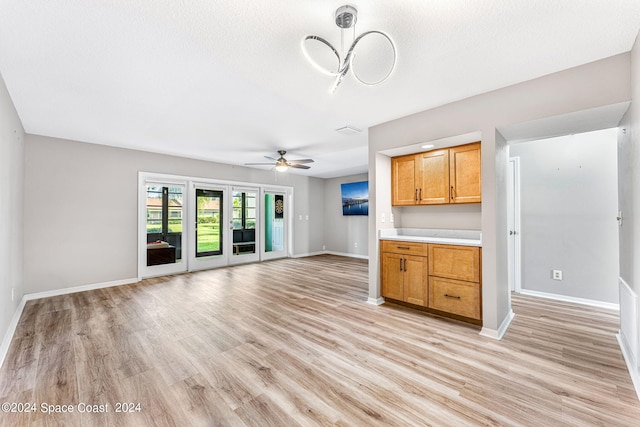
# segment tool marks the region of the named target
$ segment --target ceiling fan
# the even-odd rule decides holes
[[[245,165],[271,165],[275,166],[276,171],[281,172],[287,171],[289,167],[293,168],[304,169],[310,169],[310,167],[305,165],[307,163],[312,163],[315,161],[311,159],[304,159],[292,160],[290,161],[284,158],[286,151],[284,150],[278,150],[280,157],[277,159],[267,156],[263,156],[266,158],[275,162],[267,163],[245,163]]]

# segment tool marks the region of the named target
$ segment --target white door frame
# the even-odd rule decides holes
[[[509,281],[510,290],[519,293],[521,292],[521,280],[522,276],[521,269],[521,223],[520,170],[520,157],[509,157],[507,190],[508,228],[507,232],[509,235],[508,251]]]
[[[227,213],[227,219],[226,224],[230,237],[225,245],[225,248],[228,254],[228,265],[233,265],[242,263],[255,262],[260,260],[261,247],[260,242],[261,225],[260,216],[262,215],[261,190],[260,186],[233,185],[229,189],[227,208],[224,209]],[[234,192],[255,192],[256,196],[256,220],[254,234],[254,252],[234,255],[232,216],[233,207],[232,202]]]
[[[266,194],[282,195],[284,200],[284,210],[283,214],[284,226],[284,235],[283,237],[284,247],[282,251],[278,251],[266,252],[266,212],[265,210],[261,216],[262,231],[260,234],[261,250],[260,254],[261,260],[264,260],[287,257],[290,253],[289,248],[289,240],[291,225],[292,227],[291,220],[292,217],[290,192],[281,188],[274,188],[264,187],[261,192],[261,198],[262,206],[264,206],[264,199]]]
[[[186,181],[179,179],[173,179],[169,177],[158,177],[148,176],[140,174],[138,186],[139,193],[138,216],[138,281],[143,278],[168,275],[182,273],[188,271],[188,257],[190,256],[189,247],[190,243],[189,224],[186,219],[190,213],[186,201],[189,196],[189,189]],[[147,266],[147,242],[146,213],[147,191],[146,187],[150,184],[166,186],[183,187],[182,225],[181,246],[181,261],[176,263]]]
[[[161,276],[218,267],[247,262],[256,262],[261,260],[263,241],[260,237],[262,226],[262,209],[263,203],[260,199],[264,188],[274,192],[286,194],[290,213],[286,222],[286,241],[287,251],[285,256],[291,257],[293,249],[293,187],[252,183],[150,172],[138,171],[138,210],[137,214],[138,224],[137,236],[138,254],[138,280],[149,277]],[[248,254],[235,257],[231,255],[233,250],[232,241],[232,232],[223,239],[223,255],[211,257],[209,262],[199,259],[195,260],[195,228],[192,216],[195,216],[195,187],[219,190],[224,189],[223,206],[225,221],[221,226],[229,227],[228,219],[231,219],[232,189],[256,191],[256,209],[256,245],[255,254]],[[178,263],[147,267],[146,262],[147,241],[146,224],[146,183],[181,186],[184,190],[183,201],[182,261]]]

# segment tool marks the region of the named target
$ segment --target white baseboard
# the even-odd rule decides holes
[[[138,278],[132,278],[128,279],[125,279],[113,281],[94,284],[84,285],[43,292],[27,294],[24,297],[27,301],[56,296],[99,289],[130,284],[138,282]]]
[[[348,257],[368,260],[370,258],[366,255],[362,255],[349,253],[345,253],[332,251],[325,251],[326,254],[330,254],[332,255]]]
[[[619,332],[616,336],[617,339],[626,364],[633,384],[637,395],[640,401],[640,374],[636,368],[636,363]]]
[[[376,305],[380,305],[384,303],[385,301],[386,300],[382,297],[375,298],[369,297],[367,301],[368,304]]]
[[[299,258],[312,256],[323,255],[327,254],[332,255],[348,257],[363,259],[369,259],[369,256],[354,254],[331,251],[323,250],[325,251],[312,252],[308,253],[298,254],[292,255],[292,258]]]
[[[15,311],[10,323],[8,329],[0,346],[0,368],[3,364],[8,351],[20,318],[25,306],[27,299],[23,297]]]
[[[497,340],[501,340],[504,336],[510,325],[515,317],[515,313],[510,308],[509,314],[505,318],[497,330],[488,328],[483,326],[479,335],[489,338]]]
[[[618,280],[620,305],[620,330],[617,335],[617,339],[637,394],[640,400],[640,342],[639,344],[640,306],[638,296],[630,286],[626,283],[621,276]]]
[[[543,292],[524,289],[521,289],[519,293],[523,295],[526,295],[544,298],[573,303],[597,307],[602,308],[615,310],[619,310],[620,308],[619,304],[605,302],[581,298],[562,295]]]

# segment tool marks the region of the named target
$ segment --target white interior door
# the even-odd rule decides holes
[[[185,183],[177,182],[146,180],[140,185],[139,202],[140,211],[139,220],[139,273],[141,277],[159,276],[179,273],[187,271],[187,264],[189,238],[185,219],[188,212],[186,202],[188,196]]]
[[[232,187],[230,193],[230,202],[228,205],[227,225],[230,238],[227,241],[227,252],[229,250],[228,263],[233,264],[259,261],[260,257],[260,203],[259,199],[260,195],[260,189],[248,187]]]
[[[520,218],[520,184],[519,180],[520,176],[520,162],[518,157],[509,158],[508,169],[507,194],[508,220],[508,255],[509,283],[511,291],[520,292],[521,288],[521,251]]]
[[[280,258],[288,256],[289,216],[290,207],[286,192],[276,190],[264,189],[262,193],[262,204],[263,208],[262,221],[261,245],[262,249],[261,260]]]

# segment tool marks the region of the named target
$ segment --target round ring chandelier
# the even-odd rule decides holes
[[[335,15],[335,22],[337,26],[343,30],[341,36],[344,45],[344,30],[353,28],[353,41],[342,60],[338,51],[325,39],[319,36],[311,35],[305,37],[302,41],[302,50],[305,56],[312,66],[321,72],[336,78],[331,88],[332,93],[336,90],[349,70],[353,70],[353,74],[357,81],[365,85],[371,86],[380,84],[387,80],[395,68],[397,55],[395,45],[390,36],[381,31],[375,30],[367,31],[356,37],[355,36],[355,26],[357,19],[357,10],[354,6],[345,5],[337,9]],[[373,34],[377,34],[381,36],[390,44],[393,55],[392,65],[386,74],[379,80],[371,82],[361,78],[356,71],[353,65],[353,61],[355,57],[355,50],[359,42],[365,37]],[[326,68],[313,59],[307,49],[306,42],[311,40],[319,42],[328,47],[337,60],[337,66],[335,71]]]

